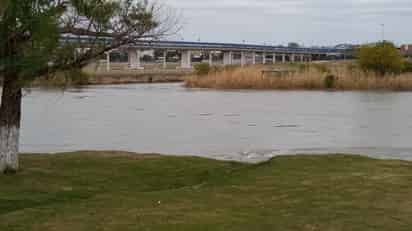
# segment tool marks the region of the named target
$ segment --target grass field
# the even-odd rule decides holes
[[[22,171],[15,175],[0,176],[0,230],[36,230],[40,231],[57,230],[62,231],[125,230],[223,230],[249,231],[254,230],[298,230],[309,231],[320,230],[325,231],[412,230],[412,163],[408,162],[370,159],[365,157],[344,155],[312,156],[287,156],[277,157],[267,162],[254,165],[219,161],[190,157],[171,157],[155,155],[137,155],[125,153],[105,152],[80,152],[57,155],[25,155],[21,158]]]

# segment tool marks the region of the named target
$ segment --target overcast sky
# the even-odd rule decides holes
[[[412,43],[412,0],[162,0],[168,5],[176,10],[183,17],[181,21],[183,28],[177,38],[192,41],[221,42],[240,42],[244,40],[249,43],[268,44],[286,44],[291,41],[306,45],[333,45],[343,43],[361,43],[377,41],[382,39],[382,28],[381,24],[385,24],[385,39],[400,43]]]

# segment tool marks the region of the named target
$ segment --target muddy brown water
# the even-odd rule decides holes
[[[32,89],[24,98],[23,117],[21,140],[21,151],[45,153],[84,150],[120,150],[144,153],[159,153],[181,155],[195,155],[219,159],[258,162],[280,154],[311,153],[349,153],[369,155],[373,157],[412,160],[412,92],[339,92],[317,91],[255,91],[239,90],[227,91],[186,89],[179,83],[167,84],[144,84],[97,86],[64,91]]]

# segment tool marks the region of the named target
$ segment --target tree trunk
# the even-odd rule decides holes
[[[18,81],[16,76],[10,75],[3,78],[3,87],[1,100],[0,113],[0,173],[12,173],[17,171],[19,167],[18,156],[19,141],[19,137],[21,113],[22,89]]]

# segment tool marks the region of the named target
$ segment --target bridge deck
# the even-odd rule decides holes
[[[251,44],[222,43],[197,42],[176,41],[140,41],[133,44],[126,46],[140,49],[163,49],[186,50],[210,50],[227,51],[240,52],[244,51],[249,52],[282,53],[289,54],[330,54],[332,53],[339,54],[343,53],[347,50],[343,49],[327,48],[314,48],[302,47],[298,48],[278,46],[261,45]],[[71,43],[80,42],[84,43],[91,42],[89,38],[64,37],[60,40],[63,42],[73,42]],[[110,39],[101,39],[101,41],[106,42],[110,42]]]

